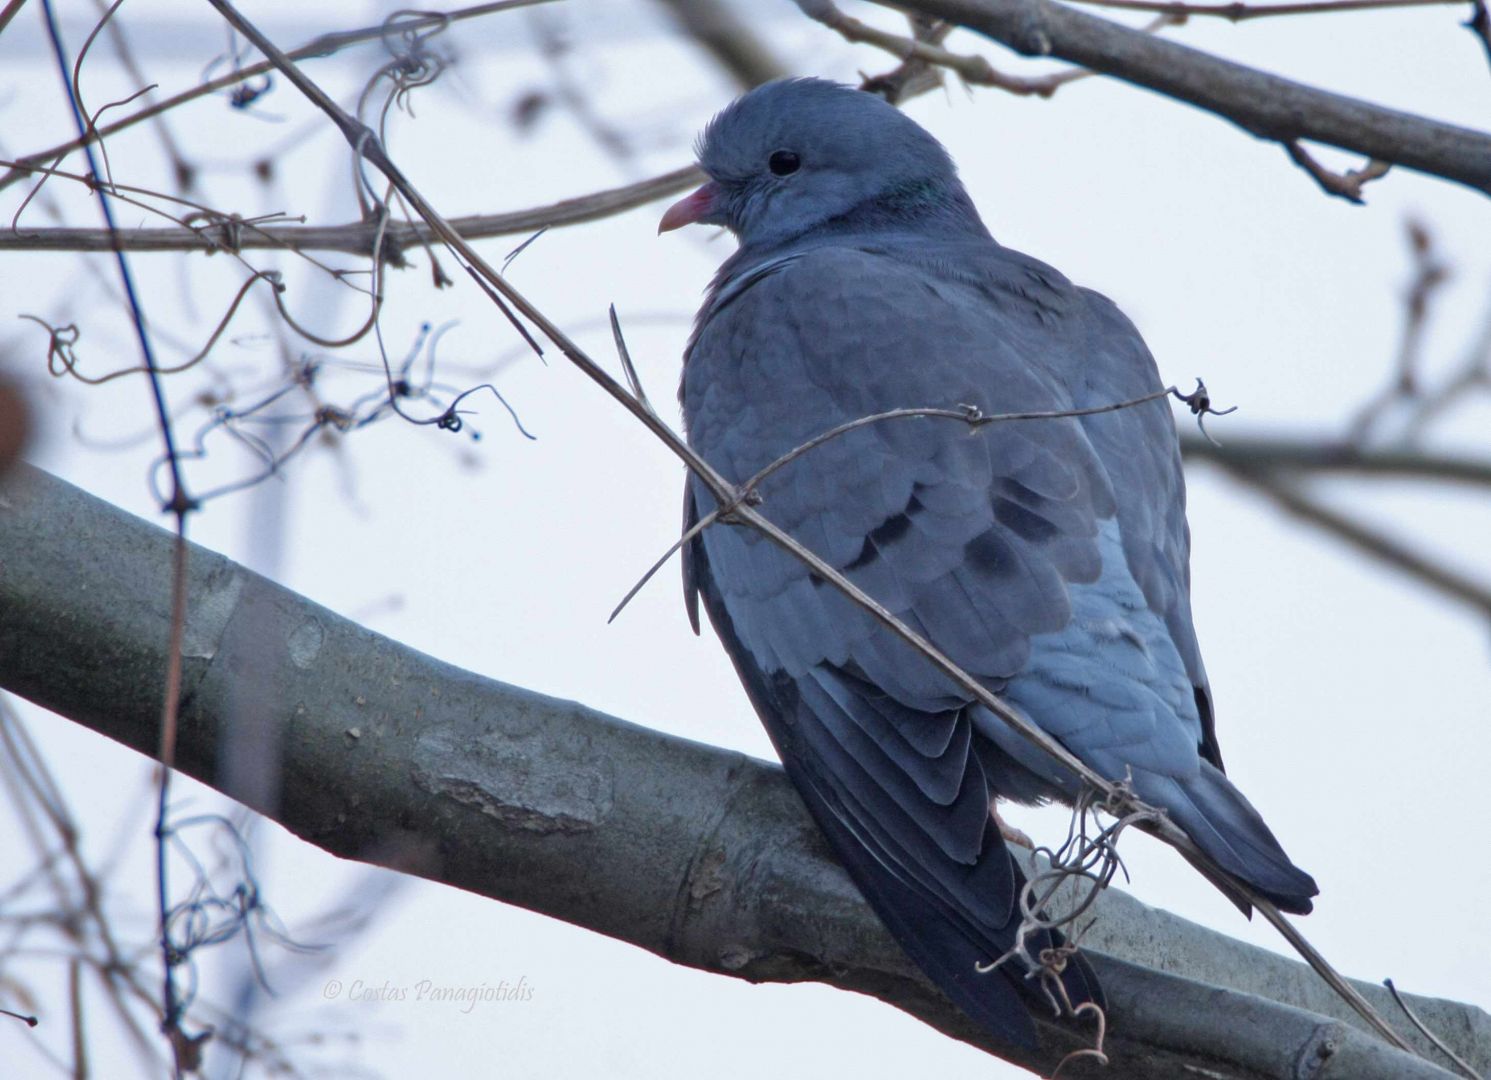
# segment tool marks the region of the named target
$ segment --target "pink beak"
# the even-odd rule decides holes
[[[658,230],[659,234],[677,229],[689,224],[698,223],[713,213],[719,189],[715,182],[709,181],[690,194],[671,205],[661,219]]]

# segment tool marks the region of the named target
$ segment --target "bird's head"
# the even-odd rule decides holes
[[[984,231],[945,150],[928,132],[878,96],[825,80],[807,78],[776,81],[754,89],[725,108],[708,125],[696,146],[700,166],[711,180],[669,208],[660,225],[660,232],[695,223],[724,226],[738,236],[743,248],[768,248],[821,229],[866,229],[942,223]]]

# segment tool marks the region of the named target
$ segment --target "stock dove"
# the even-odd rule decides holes
[[[1162,809],[1213,859],[1289,912],[1309,912],[1316,883],[1292,864],[1257,812],[1224,774],[1189,599],[1189,540],[1178,442],[1165,400],[1096,415],[992,424],[977,430],[950,419],[893,419],[861,427],[804,453],[760,484],[760,511],[862,588],[1097,772]],[[1155,363],[1137,331],[1110,301],[990,238],[942,145],[881,98],[815,78],[772,82],[741,97],[709,123],[697,149],[708,183],[667,210],[660,231],[696,222],[730,229],[740,246],[715,275],[686,351],[680,394],[689,444],[736,485],[829,427],[892,408],[973,406],[982,412],[1069,410],[1130,400],[1161,388]],[[1003,1040],[1035,1043],[1023,970],[975,971],[1013,944],[1022,876],[992,813],[994,799],[1073,801],[1079,782],[861,609],[753,529],[715,523],[684,547],[684,583],[695,628],[700,597],[798,791],[864,895],[909,955],[963,1010]],[[1077,959],[1062,976],[1072,1004],[1103,999],[1090,967]],[[692,477],[685,491],[686,528],[716,507],[708,488]]]

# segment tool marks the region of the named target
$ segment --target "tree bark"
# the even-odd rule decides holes
[[[181,770],[251,804],[306,840],[340,856],[389,865],[628,941],[678,963],[753,981],[815,981],[874,995],[945,1032],[1047,1074],[1082,1038],[1050,1023],[1035,1054],[994,1043],[962,1017],[905,959],[834,861],[777,766],[668,735],[460,670],[379,636],[205,549],[192,547],[177,765]],[[21,466],[0,488],[0,686],[148,755],[155,752],[169,629],[171,535],[40,471]],[[1100,901],[1092,957],[1109,995],[1107,1070],[1079,1061],[1062,1075],[1171,1078],[1188,1066],[1238,1080],[1296,1077],[1413,1080],[1451,1074],[1371,1038],[1302,964],[1237,942],[1110,890]],[[1472,1006],[1414,997],[1412,1006],[1447,1043],[1481,1071],[1491,1070],[1491,1017]],[[1363,983],[1361,990],[1388,1017],[1400,1016],[1382,988]]]

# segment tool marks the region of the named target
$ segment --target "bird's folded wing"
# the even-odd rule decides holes
[[[830,816],[841,839],[854,838],[859,876],[891,875],[881,889],[914,893],[981,953],[998,955],[1014,938],[1013,904],[1019,877],[989,818],[991,790],[966,693],[797,560],[750,530],[714,525],[693,544],[688,563],[784,758],[821,818]],[[1068,418],[992,424],[976,429],[948,419],[900,419],[879,422],[824,443],[776,472],[760,486],[764,513],[996,690],[1028,665],[1032,639],[1062,629],[1072,616],[1067,586],[1099,577],[1099,524],[1115,512],[1107,476],[1079,420]],[[819,252],[730,296],[728,306],[705,320],[687,363],[685,400],[691,439],[712,464],[737,483],[836,423],[895,408],[976,406],[982,413],[1072,408],[1071,388],[1032,358],[1051,347],[1052,329],[1036,317],[1003,317],[961,284],[925,278],[869,253]],[[695,514],[713,509],[712,497],[696,482],[691,489]],[[916,327],[938,327],[935,346]]]

